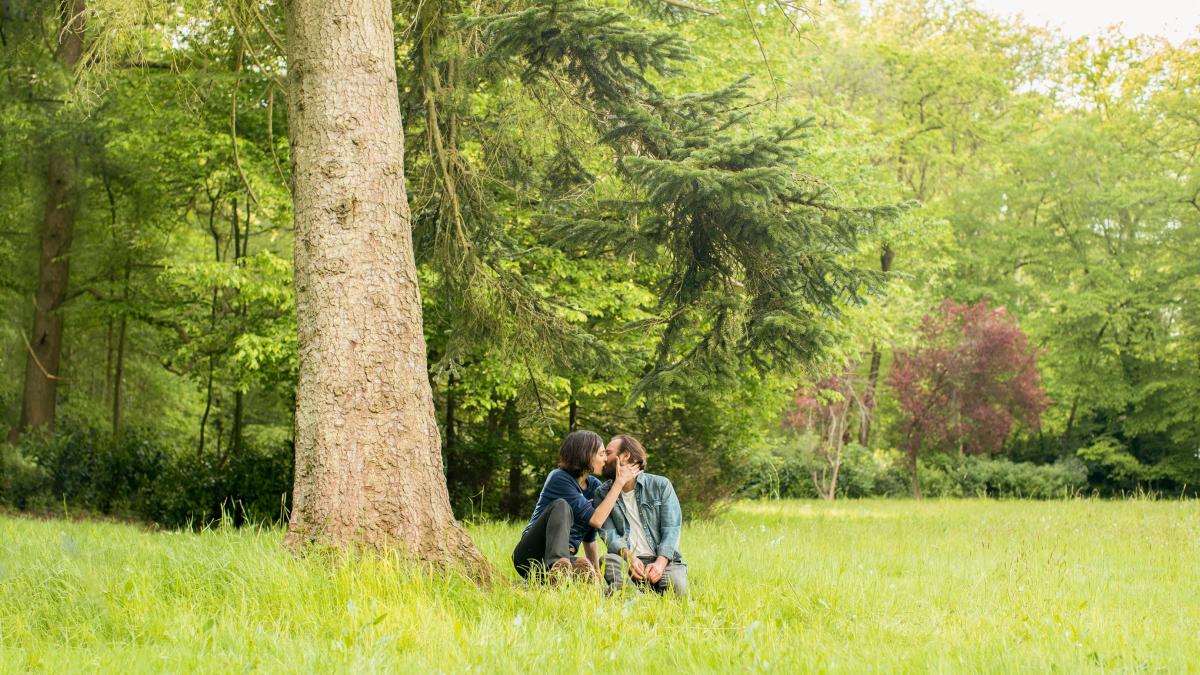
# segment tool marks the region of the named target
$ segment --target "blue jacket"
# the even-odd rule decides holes
[[[569,544],[572,551],[578,551],[581,542],[594,542],[598,531],[590,526],[589,521],[594,511],[592,498],[601,482],[593,476],[588,477],[588,487],[582,490],[573,476],[557,467],[548,476],[540,493],[532,516],[525,530],[526,533],[532,525],[546,508],[557,499],[565,499],[572,509],[573,521],[569,537]]]
[[[682,562],[682,557],[677,549],[680,537],[682,521],[682,512],[677,496],[669,479],[659,475],[640,473],[635,486],[635,500],[638,506],[641,521],[648,541],[657,554],[675,562]],[[623,500],[618,499],[612,511],[600,530],[609,552],[614,553],[630,546],[627,536],[629,524]],[[612,487],[610,480],[597,488],[592,504],[599,504]]]

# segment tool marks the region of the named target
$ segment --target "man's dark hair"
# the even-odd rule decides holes
[[[644,471],[646,467],[646,451],[639,441],[633,437],[625,434],[619,434],[611,439],[618,442],[617,449],[619,454],[627,454],[629,459],[629,463],[639,466]]]
[[[590,470],[591,459],[599,449],[605,447],[602,438],[595,432],[584,430],[578,430],[569,433],[565,438],[559,448],[558,452],[560,468],[577,478]]]

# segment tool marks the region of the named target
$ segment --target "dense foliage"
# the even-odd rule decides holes
[[[1082,489],[1110,495],[1141,488],[1176,494],[1200,484],[1200,216],[1199,45],[1112,33],[1075,41],[942,0],[890,0],[864,12],[850,5],[708,3],[713,16],[682,3],[533,0],[503,4],[394,2],[411,205],[433,382],[451,494],[459,515],[525,515],[563,433],[577,427],[635,434],[650,449],[650,470],[673,476],[688,509],[701,510],[734,493],[845,496],[903,493],[906,452],[926,494],[1050,497]],[[0,502],[22,509],[69,505],[174,524],[206,521],[227,507],[254,519],[277,516],[288,492],[296,360],[283,23],[279,3],[88,3],[83,66],[71,72],[55,60],[56,3],[4,2],[0,69],[0,306],[0,414],[13,443],[3,448]],[[51,148],[74,158],[77,199],[57,391],[57,427],[50,436],[18,430]],[[952,402],[922,400],[943,373],[954,378]],[[952,330],[947,314],[980,316]]]

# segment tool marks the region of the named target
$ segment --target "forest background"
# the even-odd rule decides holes
[[[1057,496],[1151,491],[1170,496],[1192,494],[1200,480],[1200,264],[1195,255],[1200,234],[1200,43],[1111,33],[1072,40],[959,3],[903,1],[876,4],[536,2],[496,3],[396,3],[397,68],[406,131],[406,167],[447,482],[458,517],[526,516],[562,435],[571,428],[630,433],[646,442],[653,472],[672,476],[687,510],[701,514],[735,496]],[[93,3],[75,64],[56,48],[56,13],[35,2],[3,4],[0,104],[0,342],[0,412],[10,442],[1,446],[0,502],[21,510],[77,509],[180,526],[218,518],[274,520],[286,512],[291,484],[296,345],[282,12],[273,3]],[[737,235],[792,254],[800,271],[765,265],[749,272],[721,243],[672,240],[674,218],[754,211],[755,189],[695,167],[710,157],[769,176],[785,169],[806,191],[795,207],[815,213],[803,242],[777,241],[770,222]],[[34,306],[47,281],[38,257],[54,215],[44,212],[49,192],[69,183],[72,221],[55,261],[70,261],[60,278],[61,361],[49,369],[35,355]],[[806,304],[779,308],[756,286],[779,272],[809,283]],[[29,369],[57,383],[48,407],[30,408]],[[655,129],[630,101],[663,110],[670,127]],[[44,423],[26,430],[31,408]]]

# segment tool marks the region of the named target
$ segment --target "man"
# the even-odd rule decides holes
[[[627,435],[617,435],[606,446],[606,462],[602,475],[609,480],[597,489],[593,500],[603,500],[612,488],[618,460],[637,466],[643,470],[635,480],[626,483],[619,498],[600,530],[608,550],[604,567],[604,578],[610,594],[625,588],[627,575],[637,586],[647,586],[659,593],[670,591],[682,597],[687,594],[687,567],[677,549],[681,531],[682,515],[679,503],[670,480],[662,476],[645,473],[646,455],[644,448],[637,440]]]

